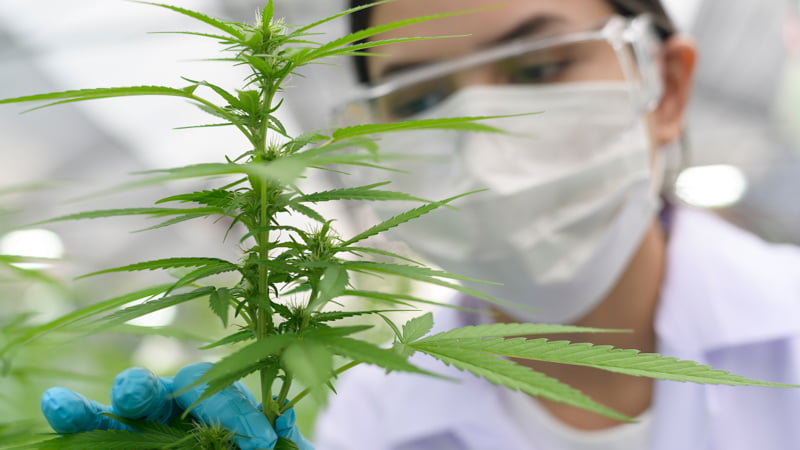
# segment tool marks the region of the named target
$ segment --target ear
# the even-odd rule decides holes
[[[663,50],[663,72],[664,90],[662,98],[654,113],[655,125],[655,137],[658,145],[664,145],[672,142],[680,136],[683,128],[683,120],[690,95],[696,58],[696,50],[693,42],[686,38],[677,36],[673,36],[664,43]]]

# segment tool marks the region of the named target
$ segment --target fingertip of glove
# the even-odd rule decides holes
[[[133,367],[118,374],[111,390],[111,399],[115,410],[124,417],[139,418],[146,415],[157,406],[163,403],[167,394],[166,389],[158,377],[149,370],[142,367]]]
[[[65,434],[83,431],[89,428],[91,424],[95,419],[95,411],[88,399],[78,393],[62,387],[53,387],[44,392],[41,398],[40,405],[43,414],[54,431]]]

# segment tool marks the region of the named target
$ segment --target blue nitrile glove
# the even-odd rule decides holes
[[[146,369],[140,367],[128,369],[116,377],[111,391],[112,407],[102,405],[68,389],[57,387],[50,389],[43,394],[41,402],[42,411],[53,429],[63,434],[102,429],[129,429],[118,422],[100,413],[107,412],[134,419],[145,419],[162,423],[167,423],[195,401],[205,388],[203,384],[190,389],[172,399],[171,394],[194,382],[211,367],[212,363],[197,363],[185,367],[174,377],[159,378]],[[219,424],[235,433],[234,441],[242,450],[265,449],[273,448],[279,436],[294,441],[301,450],[313,450],[313,446],[301,435],[295,424],[295,413],[291,408],[277,419],[274,430],[258,408],[255,397],[242,383],[237,383],[202,401],[192,409],[191,415],[206,424]]]

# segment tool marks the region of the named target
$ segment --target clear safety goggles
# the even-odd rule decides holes
[[[484,83],[525,85],[602,80],[603,74],[592,73],[592,60],[610,55],[615,55],[621,74],[630,84],[633,104],[638,111],[650,111],[656,107],[663,89],[657,56],[660,42],[648,14],[632,18],[613,16],[598,26],[545,37],[522,38],[457,58],[436,62],[395,75],[376,85],[370,87],[357,99],[338,109],[335,120],[340,124],[373,123],[386,123],[410,119],[424,113],[473,80],[482,79]]]

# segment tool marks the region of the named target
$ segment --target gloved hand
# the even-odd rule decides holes
[[[125,370],[116,377],[111,392],[112,406],[102,405],[66,388],[54,387],[44,393],[41,400],[41,408],[46,419],[56,433],[65,434],[95,430],[118,429],[130,429],[121,423],[100,413],[109,412],[119,416],[134,419],[144,419],[166,424],[200,397],[205,387],[204,383],[192,388],[173,398],[171,394],[191,384],[211,368],[212,363],[198,363],[183,367],[174,378],[167,377],[159,378],[145,368],[137,367]],[[205,424],[219,424],[236,434],[234,441],[242,450],[273,449],[279,437],[290,439],[302,450],[313,450],[313,446],[301,435],[295,424],[295,414],[293,409],[288,410],[278,418],[274,429],[258,407],[255,397],[243,384],[237,382],[196,405],[189,414]]]

